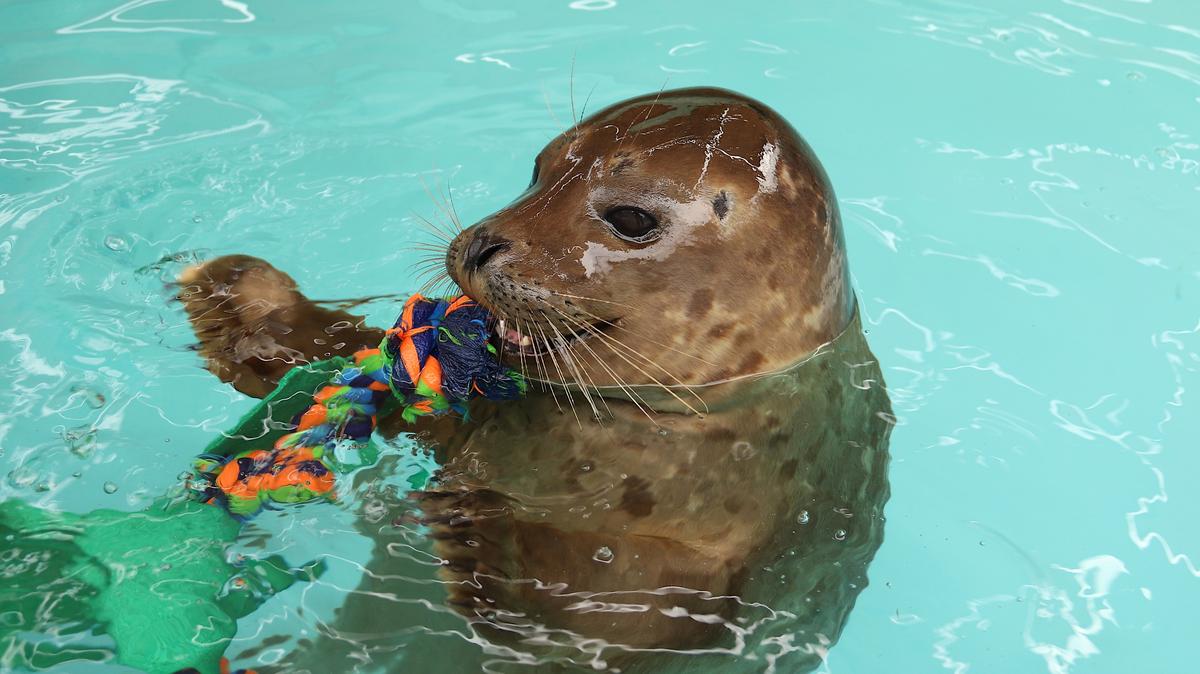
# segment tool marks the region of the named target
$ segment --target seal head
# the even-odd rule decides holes
[[[854,312],[840,219],[832,187],[811,149],[782,117],[763,104],[734,92],[711,88],[691,88],[638,97],[596,112],[552,140],[537,157],[531,185],[515,202],[462,232],[448,248],[447,265],[452,279],[499,317],[498,336],[510,359],[522,361],[531,376],[548,381],[600,388],[640,385],[706,384],[787,367],[834,339],[848,324]]]

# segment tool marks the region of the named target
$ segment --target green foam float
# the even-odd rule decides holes
[[[55,638],[90,632],[108,635],[116,645],[116,661],[151,674],[167,674],[190,667],[206,674],[218,672],[220,659],[236,630],[236,620],[252,612],[268,598],[300,580],[314,580],[324,569],[319,563],[294,570],[280,558],[252,559],[237,557],[230,550],[242,526],[222,508],[184,498],[163,498],[141,513],[102,509],[83,514],[60,513],[12,500],[0,504],[0,646],[13,666],[39,670],[82,660],[103,661],[112,656],[104,649],[55,644]],[[275,391],[244,415],[233,430],[208,445],[205,454],[231,457],[252,447],[268,446],[288,430],[287,421],[312,404],[312,394],[349,361],[335,358],[295,368],[284,377]]]
[[[236,620],[254,611],[263,601],[300,580],[313,580],[324,570],[320,564],[294,569],[277,557],[262,559],[235,558],[230,554],[244,518],[267,506],[310,500],[317,493],[333,496],[334,491],[310,489],[314,482],[287,482],[372,465],[380,452],[371,436],[375,419],[403,407],[405,419],[450,412],[466,415],[466,401],[477,395],[499,400],[516,398],[526,390],[522,376],[499,363],[489,342],[488,312],[465,296],[433,300],[414,294],[379,349],[360,352],[354,361],[337,357],[292,368],[272,393],[241,418],[233,429],[206,447],[198,462],[204,479],[190,481],[186,494],[165,497],[143,512],[130,513],[104,509],[84,514],[59,513],[15,501],[0,503],[0,647],[8,664],[38,669],[80,660],[106,660],[112,655],[103,649],[72,648],[63,636],[88,632],[107,634],[114,641],[117,661],[153,674],[166,674],[190,668],[206,674],[219,672],[221,656],[236,631]],[[276,461],[283,456],[299,457],[293,465]],[[267,483],[261,489],[248,481]]]

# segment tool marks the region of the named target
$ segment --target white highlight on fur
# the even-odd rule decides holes
[[[760,192],[771,193],[775,192],[778,188],[778,181],[777,170],[779,158],[779,150],[778,146],[769,142],[764,145],[758,168],[759,175],[758,182],[760,186]]]

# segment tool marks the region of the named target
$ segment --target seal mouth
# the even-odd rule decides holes
[[[503,319],[498,319],[493,326],[491,342],[498,350],[507,355],[537,358],[556,352],[567,350],[574,344],[607,333],[616,327],[620,319],[590,322],[573,329],[563,326],[556,326],[546,329],[535,324],[529,335],[521,330],[529,330],[529,325],[522,324],[515,326]]]

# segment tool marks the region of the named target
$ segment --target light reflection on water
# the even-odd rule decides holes
[[[314,296],[332,299],[410,290],[417,217],[435,211],[421,183],[445,186],[468,221],[493,211],[525,187],[534,153],[571,117],[571,94],[592,108],[665,86],[718,84],[759,97],[783,113],[815,147],[839,192],[853,274],[872,348],[882,361],[896,418],[887,535],[844,632],[819,671],[1190,671],[1190,616],[1200,578],[1200,543],[1192,526],[1200,500],[1182,485],[1198,468],[1188,444],[1198,429],[1188,406],[1198,367],[1200,133],[1200,18],[1188,2],[898,2],[740,6],[553,1],[502,8],[475,3],[359,3],[350,10],[322,3],[136,2],[8,3],[0,12],[0,304],[0,498],[71,510],[147,507],[205,443],[250,406],[198,367],[188,327],[163,284],[191,258],[234,252],[263,256],[285,268]],[[328,559],[320,581],[292,587],[243,620],[231,652],[244,665],[282,663],[302,639],[316,639],[365,574],[372,547],[353,511],[377,497],[365,487],[342,508],[311,507],[261,518],[246,529],[238,548],[295,560]],[[402,621],[367,643],[348,635],[348,649],[404,647],[429,668],[441,649],[462,653],[499,648],[468,634],[445,606],[419,529],[386,527],[403,575],[381,580]],[[761,644],[759,665],[802,642],[785,630]],[[366,307],[374,323],[388,322],[396,307],[382,300]],[[518,656],[501,649],[487,652],[497,670]],[[790,653],[776,663],[781,672],[805,658]]]

